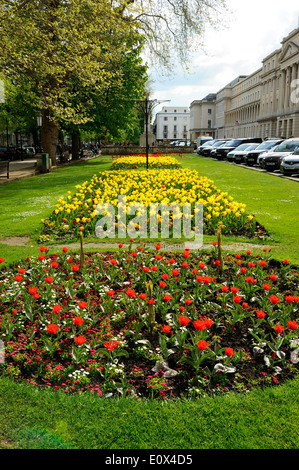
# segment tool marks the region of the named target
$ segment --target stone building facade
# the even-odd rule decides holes
[[[282,40],[280,49],[274,51],[263,59],[261,68],[247,76],[241,75],[218,91],[214,100],[213,119],[212,135],[216,138],[255,137],[265,138],[270,137],[299,137],[299,27]],[[191,123],[190,135],[193,140],[197,131],[195,123],[201,121],[205,99],[192,102],[190,107]],[[202,132],[208,129],[201,128]]]
[[[164,106],[160,112],[156,113],[155,119],[153,125],[153,131],[156,137],[157,142],[162,142],[174,140],[185,140],[189,139],[190,123],[190,114],[189,107],[176,107]]]
[[[198,136],[207,135],[212,136],[214,131],[215,123],[215,110],[216,94],[211,93],[201,100],[196,100],[191,103],[190,108],[190,140],[196,140]]]

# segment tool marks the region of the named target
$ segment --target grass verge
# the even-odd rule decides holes
[[[200,449],[299,449],[298,404],[298,393],[299,378],[280,387],[257,391],[244,395],[234,395],[202,399],[198,401],[160,402],[142,400],[138,401],[127,399],[98,399],[93,397],[67,396],[62,393],[36,392],[26,385],[19,386],[1,378],[0,385],[0,400],[2,413],[0,419],[1,439],[0,448],[39,449]]]

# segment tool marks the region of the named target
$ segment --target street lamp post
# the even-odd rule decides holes
[[[42,114],[39,112],[36,116],[37,121],[37,125],[40,131],[39,140],[39,152],[43,151],[42,150],[41,136],[42,122]]]
[[[149,153],[148,136],[148,129],[149,111],[149,101],[147,96],[146,95],[145,102],[145,121],[146,139],[146,167],[148,170],[148,157]]]
[[[145,132],[146,154],[146,169],[148,169],[148,158],[149,152],[148,135],[149,135],[148,131],[149,117],[153,109],[158,105],[162,103],[171,100],[161,100],[153,99],[155,100],[150,100],[147,93],[144,100],[133,100],[135,101],[139,104],[144,113],[145,121]]]

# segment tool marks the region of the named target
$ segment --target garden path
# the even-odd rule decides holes
[[[247,243],[226,243],[223,249],[227,248],[227,249],[236,251],[249,250],[259,249],[262,245]],[[8,237],[1,240],[0,241],[2,244],[20,246],[26,246],[30,241],[30,237]],[[94,243],[85,243],[84,246],[86,253],[90,247],[92,249],[97,248],[100,250],[101,248],[108,249],[106,248],[118,249],[118,243],[108,243],[104,242],[98,243]],[[80,247],[80,243],[73,242],[75,243],[67,243],[63,246],[73,250],[78,250]],[[214,246],[210,243],[203,243],[203,249],[210,249]],[[49,245],[48,248],[51,249],[59,249],[62,245]],[[263,248],[273,248],[273,245],[265,246],[263,244]],[[128,245],[124,244],[125,249]],[[163,246],[162,249],[163,252]]]

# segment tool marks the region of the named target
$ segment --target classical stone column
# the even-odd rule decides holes
[[[289,96],[290,84],[290,80],[291,68],[289,67],[287,67],[286,72],[285,83],[285,87],[284,104],[284,110],[285,112],[288,110],[289,106]]]
[[[291,87],[293,80],[294,82],[297,78],[298,68],[298,64],[293,64],[292,69],[292,82],[290,84],[290,99],[292,92],[296,89],[292,87]],[[296,110],[296,103],[290,102],[290,106],[293,112],[294,111]],[[298,86],[297,83],[296,86]]]
[[[276,110],[277,96],[277,78],[275,75],[273,78],[273,86],[272,103],[272,107],[271,112],[272,116],[276,115],[277,109]]]
[[[279,99],[278,108],[278,112],[281,113],[283,112],[284,94],[285,86],[284,88],[286,77],[286,71],[283,69],[281,72],[279,80],[280,80],[279,87]]]

